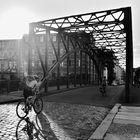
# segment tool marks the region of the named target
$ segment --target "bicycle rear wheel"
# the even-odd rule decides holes
[[[16,113],[18,117],[22,119],[23,118],[27,116],[28,112],[29,111],[28,106],[25,105],[25,101],[23,100],[21,101],[19,101],[16,107]]]
[[[34,102],[33,106],[35,113],[39,114],[42,110],[43,108],[43,100],[39,97],[37,97]]]

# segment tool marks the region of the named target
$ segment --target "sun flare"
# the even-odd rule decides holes
[[[3,13],[3,14],[0,18],[1,19],[0,26],[0,39],[14,39],[21,38],[23,35],[24,34],[28,33],[29,29],[29,23],[34,21],[36,19],[34,15],[29,10],[22,8],[14,8],[10,9]]]

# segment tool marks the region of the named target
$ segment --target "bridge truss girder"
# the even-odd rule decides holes
[[[58,65],[58,74],[59,72],[59,67],[60,63],[72,53],[80,50],[85,52],[95,62],[98,73],[100,76],[100,66],[101,62],[98,61],[96,54],[96,50],[101,49],[112,50],[114,51],[120,66],[125,67],[126,71],[126,101],[129,102],[130,84],[132,84],[132,80],[133,74],[132,76],[133,62],[133,54],[132,31],[132,25],[131,8],[128,7],[124,8],[102,11],[78,15],[74,15],[66,17],[58,18],[36,22],[30,23],[30,36],[34,36],[34,38],[36,34],[46,34],[46,41],[50,41],[52,45],[56,57],[56,61],[50,69],[49,69],[44,65],[40,55],[41,64],[45,75],[44,82],[48,77],[50,72]],[[58,42],[57,47],[55,47],[52,40],[50,34],[53,32],[58,35]],[[61,40],[63,42],[63,46],[65,50],[65,52],[63,56],[60,55],[60,48],[61,48],[60,44]],[[69,50],[68,45],[70,41],[74,49]],[[87,34],[90,39],[86,41]],[[29,72],[31,63],[29,61]],[[39,54],[40,54],[38,47],[37,48]],[[47,60],[46,63],[47,65]]]

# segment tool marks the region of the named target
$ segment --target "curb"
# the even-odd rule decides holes
[[[121,104],[116,104],[105,118],[93,133],[89,139],[87,140],[103,140],[106,133],[114,118],[117,113],[119,108],[120,108]]]
[[[16,99],[5,101],[0,102],[0,105],[5,104],[13,103],[18,102],[21,100],[23,100],[23,98],[18,98],[20,99]]]

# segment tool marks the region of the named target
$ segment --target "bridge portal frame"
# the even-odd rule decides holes
[[[44,66],[39,49],[36,45],[44,74],[44,84],[47,80],[50,72],[56,67],[58,72],[58,81],[60,76],[60,63],[72,53],[79,51],[79,50],[88,54],[90,58],[94,61],[100,78],[101,78],[100,66],[101,64],[97,57],[97,52],[96,50],[100,49],[113,50],[118,61],[121,66],[125,68],[126,72],[125,93],[125,98],[128,103],[130,99],[130,88],[132,84],[133,80],[133,51],[132,28],[132,22],[131,7],[122,8],[90,13],[75,15],[59,18],[30,23],[30,27],[29,34],[30,38],[35,37],[36,34],[42,33],[46,34],[46,47],[47,45],[47,41],[50,41],[52,45],[56,57],[56,61],[48,71],[47,56],[48,56],[47,51],[47,46],[46,49],[46,60]],[[51,36],[50,37],[51,32],[56,32],[58,35],[58,39],[57,50],[53,43]],[[28,71],[30,74],[31,70],[31,47],[29,47]],[[60,42],[62,42],[65,50],[65,54],[61,57],[60,52]],[[84,36],[90,35],[90,41],[84,40]],[[69,50],[68,43],[71,43],[73,47],[73,50]],[[59,89],[59,84],[57,88]],[[76,57],[73,58],[76,60]],[[85,33],[83,37],[83,33]],[[68,68],[67,71],[68,73]]]

